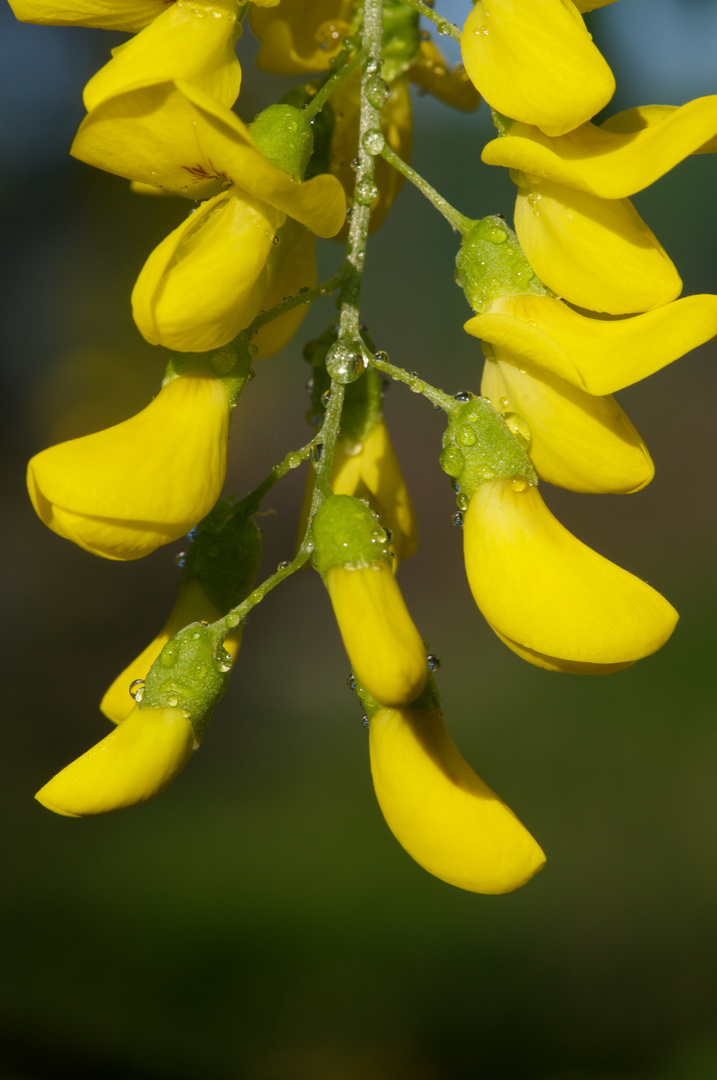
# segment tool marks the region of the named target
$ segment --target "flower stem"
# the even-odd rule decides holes
[[[416,187],[446,219],[454,229],[463,235],[473,223],[472,219],[467,218],[458,211],[426,181],[390,148],[386,142],[381,152],[381,156]]]
[[[364,52],[360,51],[352,57],[348,54],[339,67],[335,68],[318,90],[312,99],[302,110],[306,118],[311,119],[320,111],[341,83],[359,68],[364,58]]]
[[[426,397],[434,406],[448,413],[456,409],[456,402],[454,398],[423,380],[414,372],[408,372],[404,369],[391,364],[388,360],[387,354],[379,351],[369,361],[370,366],[388,375],[392,378],[405,384],[415,393],[419,393]]]
[[[329,295],[341,286],[343,278],[343,270],[340,270],[330,278],[321,284],[309,289],[305,289],[292,296],[286,297],[272,307],[259,313],[248,327],[240,333],[251,338],[265,325],[296,307],[304,304],[308,304],[319,297]]]
[[[450,35],[454,40],[461,41],[461,30],[454,24],[450,22],[437,13],[429,6],[421,0],[404,0],[408,5],[434,23],[438,30],[439,34],[446,35]]]

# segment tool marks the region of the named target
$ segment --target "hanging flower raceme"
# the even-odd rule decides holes
[[[211,623],[224,616],[244,599],[251,589],[261,556],[261,542],[260,533],[244,505],[231,498],[219,502],[205,519],[192,531],[189,550],[182,554],[182,567],[179,583],[179,595],[165,626],[153,640],[117,677],[105,694],[100,705],[101,710],[113,723],[122,723],[135,702],[142,700],[148,671],[169,640],[191,623]],[[243,629],[240,625],[228,633],[223,642],[223,648],[233,662],[237,658]]]
[[[562,135],[588,120],[608,103],[615,90],[615,81],[608,65],[594,44],[575,5],[568,0],[478,0],[467,18],[461,40],[462,57],[468,75],[484,99],[500,113],[538,127],[550,135]]]
[[[711,151],[717,127],[717,95],[694,100],[681,108],[649,107],[618,114],[601,127],[588,122],[569,133],[552,139],[535,126],[500,121],[504,134],[486,145],[482,157],[487,163],[509,167],[518,189],[514,224],[523,250],[535,272],[556,293],[580,307],[617,314],[649,310],[672,301],[681,292],[681,282],[674,265],[626,197],[647,187],[690,153]]]
[[[106,430],[58,444],[34,456],[28,466],[27,485],[36,512],[48,527],[91,553],[118,560],[137,559],[185,534],[213,508],[224,482],[230,409],[247,375],[250,358],[224,355],[213,357],[217,364],[237,364],[237,373],[223,378],[207,373],[176,375],[171,369],[157,397],[137,415]]]
[[[324,578],[346,650],[357,678],[373,698],[382,705],[397,707],[411,703],[419,696],[425,684],[427,673],[426,650],[406,607],[393,573],[387,535],[365,503],[347,495],[334,495],[325,500],[313,518],[312,529],[314,543],[313,564]]]
[[[452,885],[477,893],[498,894],[509,892],[528,882],[545,864],[545,856],[541,848],[505,803],[483,782],[458,751],[445,726],[434,681],[431,676],[422,700],[409,708],[382,708],[364,700],[370,720],[369,741],[372,778],[378,801],[387,824],[400,844],[424,869]]]
[[[132,293],[134,319],[147,341],[183,351],[201,351],[224,346],[254,319],[270,284],[266,265],[278,232],[288,215],[321,237],[333,236],[344,222],[346,205],[342,187],[333,176],[322,175],[300,182],[313,145],[310,126],[299,111],[288,106],[274,106],[260,115],[249,130],[233,113],[188,83],[162,82],[110,98],[93,110],[81,125],[72,150],[75,156],[102,169],[194,199],[207,199],[150,254]],[[305,268],[310,279],[314,273],[312,259]]]
[[[77,817],[95,816],[141,803],[160,793],[182,770],[199,744],[214,706],[221,697],[227,685],[232,658],[221,645],[227,631],[224,627],[214,628],[193,622],[166,644],[148,672],[143,698],[111,733],[55,776],[37,793],[36,799],[49,809],[64,816]]]

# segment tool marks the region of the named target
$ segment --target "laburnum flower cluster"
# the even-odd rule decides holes
[[[420,392],[448,418],[440,459],[456,490],[468,581],[476,603],[499,638],[522,659],[551,671],[600,674],[620,670],[661,648],[674,629],[678,614],[656,590],[581,543],[549,512],[539,492],[538,479],[578,492],[636,493],[655,472],[646,445],[611,394],[651,374],[717,334],[717,296],[680,297],[678,270],[628,200],[688,155],[717,149],[717,95],[680,106],[645,106],[593,123],[615,90],[613,75],[586,28],[581,14],[602,4],[585,0],[477,0],[460,35],[464,67],[452,70],[418,22],[419,8],[448,32],[456,30],[417,0],[214,0],[9,0],[18,18],[31,22],[102,27],[133,34],[84,88],[85,116],[71,149],[76,158],[129,180],[138,194],[169,194],[198,202],[184,222],[149,254],[132,292],[133,319],[147,341],[173,350],[161,390],[142,412],[114,427],[43,450],[28,465],[29,497],[44,524],[91,553],[115,560],[137,559],[189,533],[176,603],[162,632],[117,677],[100,704],[115,729],[41,788],[38,801],[58,813],[79,818],[133,805],[158,794],[188,763],[238,655],[244,617],[268,591],[310,560],[327,587],[368,729],[373,786],[388,825],[412,857],[442,880],[476,892],[505,893],[527,882],[546,861],[536,840],[463,759],[445,728],[434,672],[439,664],[414,624],[397,584],[396,567],[416,550],[417,528],[411,500],[382,415],[383,382],[387,374]],[[405,176],[415,183],[463,236],[455,275],[475,313],[464,329],[481,340],[485,363],[480,393],[447,394],[389,362],[357,320],[367,233],[383,222]],[[253,361],[278,351],[296,334],[309,302],[338,290],[340,315],[302,351],[311,368],[312,439],[292,452],[245,499],[222,498],[231,408],[253,375]],[[459,110],[474,110],[481,96],[492,110],[498,135],[483,148],[483,162],[507,168],[518,189],[513,232],[500,216],[466,219],[411,170],[411,82]],[[256,587],[262,541],[253,516],[277,480],[309,459],[310,466],[296,556]],[[236,50],[247,13],[258,45],[258,68],[299,79],[288,95],[245,124],[234,109],[242,79]],[[317,286],[315,237],[347,240],[346,259],[334,278]]]

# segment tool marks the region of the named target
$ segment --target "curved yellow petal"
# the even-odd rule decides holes
[[[527,366],[549,372],[594,395],[610,394],[643,379],[717,335],[717,295],[706,294],[684,297],[650,311],[624,319],[606,320],[580,314],[555,297],[524,295],[500,297],[490,304],[488,310],[465,323],[467,332],[503,350],[502,359],[509,359],[519,367]]]
[[[561,673],[598,675],[614,673],[623,670],[633,665],[637,661],[628,661],[621,663],[601,664],[566,660],[562,658],[550,656],[522,646],[501,634],[492,627],[497,637],[518,656],[535,666],[551,671]]]
[[[575,5],[580,12],[585,13],[602,7],[614,2],[616,0],[574,0]]]
[[[481,780],[455,747],[438,710],[379,709],[370,721],[369,741],[372,777],[377,798],[387,824],[400,844],[422,867],[447,883],[477,893],[498,894],[509,892],[526,883],[546,863],[543,851],[507,805]]]
[[[403,560],[414,554],[417,544],[417,523],[410,495],[388,433],[385,422],[381,420],[366,437],[360,453],[360,478],[371,502],[375,505],[382,522],[393,534],[392,545],[398,560]]]
[[[84,104],[88,112],[107,98],[139,86],[170,79],[186,79],[200,86],[225,106],[232,107],[238,95],[241,83],[241,69],[235,51],[238,28],[236,0],[212,0],[211,5],[195,0],[184,0],[164,8],[154,22],[135,37],[113,51],[113,59],[90,80],[83,91]]]
[[[564,660],[595,664],[627,664],[658,650],[671,635],[678,617],[673,607],[649,585],[596,553],[568,532],[547,509],[536,487],[513,485],[510,481],[490,481],[480,486],[473,495],[464,519],[464,551],[467,575],[474,599],[492,628],[523,648]]]
[[[521,173],[511,173],[519,188],[515,211],[515,229],[522,248],[535,273],[553,292],[579,307],[614,314],[625,314],[650,310],[674,300],[681,291],[682,283],[674,265],[654,235],[644,223],[629,200],[605,200],[550,181],[538,181]]]
[[[234,113],[188,82],[166,82],[138,88],[103,101],[83,120],[70,153],[89,164],[135,181],[163,187],[193,200],[220,193],[231,183],[253,198],[266,203],[296,219],[322,237],[334,236],[345,222],[346,202],[342,187],[334,176],[320,175],[302,184],[271,163],[254,143],[248,129]]]
[[[388,560],[355,570],[339,566],[331,568],[326,575],[326,584],[344,644],[357,678],[371,696],[382,705],[397,706],[408,704],[417,698],[423,689],[427,675],[426,650],[407,609]]]
[[[61,5],[55,0],[10,0],[10,4],[18,20],[37,24],[82,26],[124,31],[133,33],[141,30],[165,10],[165,0],[118,0],[109,4],[104,0],[63,0]]]
[[[674,114],[682,107],[668,105],[649,105],[635,107],[615,114],[599,124],[604,130],[624,134],[638,133],[648,126],[658,123]],[[717,152],[717,136],[713,136],[692,152],[696,154],[711,153]]]
[[[135,704],[130,692],[130,686],[138,680],[144,680],[151,666],[169,639],[192,622],[214,622],[221,614],[208,598],[198,580],[192,579],[180,589],[179,596],[163,629],[153,640],[117,677],[105,693],[99,706],[104,715],[115,724],[123,722]],[[242,629],[241,625],[224,639],[223,647],[235,661],[241,643]]]
[[[607,104],[615,91],[615,81],[608,65],[594,44],[578,11],[570,0],[478,0],[466,21],[461,40],[462,57],[467,73],[476,87],[489,104],[505,116],[537,126],[550,135],[560,135],[584,123]]]
[[[314,0],[308,5],[305,0],[281,0],[280,4],[269,9],[252,6],[250,13],[251,29],[260,42],[256,63],[260,70],[280,74],[298,74],[328,70],[334,57],[338,54],[343,38],[351,31],[352,13],[351,0]]]
[[[218,498],[225,476],[230,401],[222,380],[201,376],[186,376],[169,381],[147,408],[126,421],[98,433],[65,442],[38,453],[29,463],[27,481],[31,500],[38,515],[49,528],[96,555],[123,560],[139,558],[186,533],[209,512]]]
[[[150,343],[185,352],[199,352],[224,346],[250,323],[260,309],[266,288],[265,266],[278,228],[283,224],[284,215],[267,204],[231,189],[204,203],[158,245],[148,258],[138,278],[132,293],[133,316],[141,333]]]
[[[419,58],[413,63],[408,73],[410,81],[448,106],[465,111],[474,111],[480,103],[480,96],[461,64],[451,69],[440,51],[432,40],[421,40]]]
[[[505,415],[517,415],[526,421],[531,433],[530,456],[539,477],[558,486],[583,493],[628,493],[640,490],[654,477],[654,466],[643,440],[613,397],[593,396],[548,373],[529,374],[501,358],[498,352],[495,359],[486,361],[480,393]]]
[[[512,168],[607,199],[619,199],[634,194],[653,183],[689,155],[696,152],[717,134],[717,94],[694,100],[679,108],[642,113],[642,127],[624,131],[616,131],[605,125],[586,123],[566,134],[551,139],[537,127],[514,122],[506,136],[494,139],[483,148],[482,159],[485,163]]]
[[[196,746],[194,731],[186,712],[178,708],[141,708],[136,705],[128,717],[103,739],[53,777],[35,796],[42,805],[60,815],[72,817],[94,816],[129,807],[148,800],[163,791],[188,762]]]
[[[266,265],[266,285],[261,300],[261,308],[268,310],[284,298],[315,286],[318,279],[318,274],[315,256],[315,237],[307,228],[289,217],[277,234],[280,243],[272,245]],[[257,358],[267,357],[278,351],[286,345],[296,332],[307,312],[307,307],[301,305],[267,324],[252,338],[252,343],[258,348]]]

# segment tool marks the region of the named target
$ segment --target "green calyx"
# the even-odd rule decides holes
[[[313,149],[314,142],[311,121],[305,117],[300,109],[288,104],[279,103],[271,106],[260,112],[249,126],[249,130],[254,141],[270,162],[294,178],[303,180]]]
[[[440,697],[435,677],[429,668],[424,688],[418,698],[402,708],[409,710],[415,710],[441,712]],[[356,684],[355,688],[365,713],[369,720],[373,718],[376,712],[385,707],[369,694],[359,682],[354,673]]]
[[[174,707],[185,710],[189,715],[197,740],[201,739],[213,709],[222,696],[226,688],[232,663],[231,657],[222,646],[224,632],[199,623],[192,623],[177,634],[165,645],[147,675],[140,709]]]
[[[345,567],[352,570],[364,568],[383,561],[390,564],[391,556],[387,534],[365,502],[352,496],[344,495],[334,495],[325,500],[315,515],[312,524],[314,548],[312,556],[312,563],[317,571],[323,575],[335,567]]]
[[[313,150],[305,170],[304,179],[308,180],[317,175],[330,172],[331,162],[331,147],[335,126],[335,112],[332,103],[329,99],[310,121],[313,138]],[[304,106],[308,106],[319,88],[319,83],[314,80],[289,91],[282,100],[282,104],[290,105],[299,110]]]
[[[258,348],[250,342],[246,334],[242,332],[232,342],[220,348],[201,353],[175,353],[169,358],[162,385],[166,385],[175,378],[192,375],[203,375],[221,379],[225,386],[231,403],[234,404],[240,395],[246,382],[250,378],[251,364]]]
[[[233,496],[219,501],[213,509],[196,527],[191,534],[191,544],[186,554],[180,577],[180,586],[194,579],[199,581],[206,596],[222,615],[240,604],[250,592],[261,560],[262,548],[260,532],[250,515],[255,508],[247,507]]]
[[[537,483],[537,478],[526,449],[527,441],[520,431],[513,430],[502,416],[483,398],[472,397],[452,411],[444,437],[440,461],[441,468],[453,478],[463,496],[470,499],[479,485],[489,480],[519,478],[531,484]]]
[[[456,259],[455,279],[464,292],[469,303],[476,312],[480,313],[490,301],[504,296],[525,294],[553,295],[535,274],[522,251],[515,234],[499,215],[491,215],[473,223],[464,234],[460,250]]]

